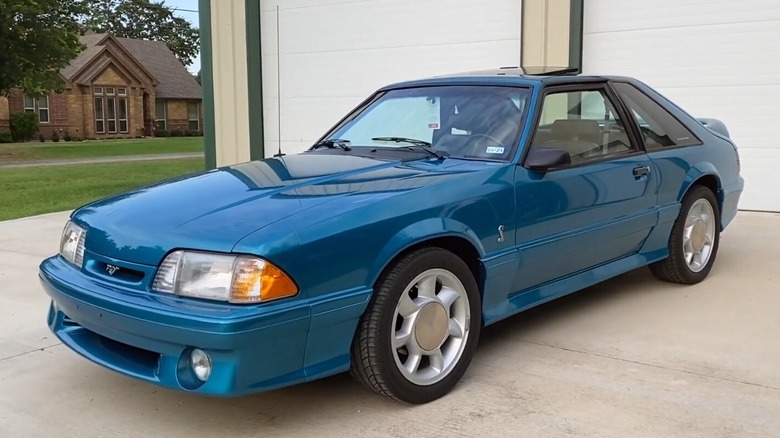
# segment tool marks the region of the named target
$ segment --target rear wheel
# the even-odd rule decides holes
[[[480,300],[475,279],[467,265],[453,253],[440,248],[425,248],[409,254],[397,263],[380,279],[368,309],[362,318],[352,348],[351,373],[359,382],[376,393],[409,403],[425,403],[441,397],[450,391],[462,377],[470,362],[477,344],[481,325]]]
[[[709,273],[714,263],[719,245],[719,213],[716,199],[714,194],[709,188],[702,186],[695,186],[684,196],[680,213],[673,226],[668,246],[669,250],[669,257],[650,266],[651,270],[656,277],[662,280],[684,284],[694,284],[702,281]]]

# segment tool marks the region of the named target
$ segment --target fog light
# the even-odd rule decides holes
[[[212,362],[210,356],[203,350],[196,348],[192,350],[190,357],[190,365],[195,375],[200,381],[205,382],[210,376],[212,369]]]

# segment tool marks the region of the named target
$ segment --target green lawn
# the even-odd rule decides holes
[[[102,164],[91,164],[0,169],[0,220],[4,220],[72,209],[106,196],[169,178],[204,169],[204,159],[163,160]]]
[[[81,142],[48,142],[44,143],[36,142],[5,144],[0,144],[0,163],[48,160],[59,160],[83,158],[173,153],[204,152],[203,137],[176,137],[174,138],[159,138],[120,140],[97,140]]]

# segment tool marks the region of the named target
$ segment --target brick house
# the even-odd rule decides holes
[[[163,42],[122,38],[93,33],[82,36],[81,41],[86,47],[69,65],[59,72],[65,83],[64,92],[37,97],[27,95],[21,90],[13,90],[6,98],[0,97],[0,131],[9,127],[10,114],[23,111],[38,113],[40,133],[48,139],[55,131],[62,136],[67,132],[73,137],[94,139],[151,136],[157,131],[202,131],[202,88]]]

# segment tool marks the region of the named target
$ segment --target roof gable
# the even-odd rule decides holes
[[[109,61],[125,75],[143,84],[147,84],[155,87],[156,98],[202,99],[201,86],[174,55],[164,42],[124,38],[117,38],[107,34],[98,34],[92,33],[81,36],[81,42],[87,47],[73,61],[60,72],[65,79],[72,82],[81,83],[92,79],[106,68]]]
[[[94,62],[90,64],[90,68],[86,68],[78,75],[73,78],[73,82],[87,85],[93,83],[109,69],[113,69],[115,73],[123,77],[126,81],[128,85],[139,86],[143,85],[143,79],[138,77],[131,69],[127,69],[122,63],[118,62],[113,58],[109,56],[101,56],[96,58]]]

